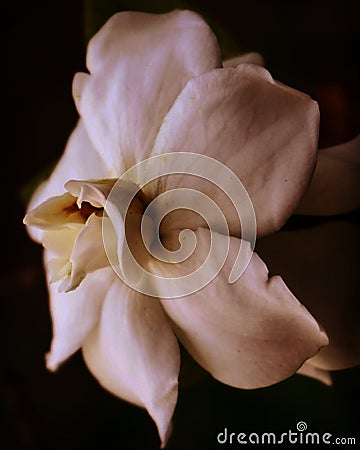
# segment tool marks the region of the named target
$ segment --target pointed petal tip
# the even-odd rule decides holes
[[[60,364],[59,363],[57,359],[54,355],[54,353],[52,350],[46,354],[45,357],[45,361],[46,367],[49,371],[53,372],[57,371],[58,368]]]
[[[28,212],[24,215],[23,222],[24,225],[33,227],[38,228],[42,223],[39,217],[38,217],[34,214],[34,210],[32,210]]]
[[[23,219],[23,224],[25,225],[29,225],[29,213],[25,214],[25,215]]]
[[[177,403],[178,395],[178,381],[176,378],[173,382],[172,387],[166,395],[147,408],[149,414],[152,418],[157,426],[158,432],[161,442],[160,448],[165,448],[171,435],[173,427],[172,424],[172,418],[175,407]],[[163,403],[170,403],[174,405],[174,408],[170,410],[164,410]]]
[[[160,303],[133,291],[118,279],[114,279],[107,292],[98,325],[83,344],[82,349],[85,362],[91,372],[102,386],[116,396],[146,409],[156,425],[164,449],[171,431],[169,427],[177,401],[178,377],[180,362],[180,355],[178,343]]]
[[[167,445],[172,432],[173,427],[172,422],[170,422],[164,434],[160,434],[160,430],[157,431],[159,431],[159,435],[161,440],[160,449],[162,449],[166,448]]]
[[[298,369],[297,374],[309,377],[321,382],[322,383],[327,386],[332,386],[333,382],[332,380],[331,373],[327,370],[321,369],[313,365],[309,361],[305,361],[303,365]]]
[[[333,386],[333,380],[330,372],[326,375],[328,376],[323,376],[325,377],[321,380],[325,385],[330,387]]]
[[[319,328],[319,334],[321,338],[320,341],[320,346],[319,350],[324,347],[328,345],[329,345],[329,338],[325,330],[321,324],[319,323],[318,322]],[[305,309],[305,306],[304,307]]]

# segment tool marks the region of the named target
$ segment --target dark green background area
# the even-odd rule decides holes
[[[111,13],[121,9],[133,9],[154,12],[168,11],[176,7],[189,7],[202,13],[214,28],[226,57],[241,51],[255,50],[262,53],[273,76],[283,82],[310,94],[319,102],[322,115],[320,144],[324,146],[338,143],[350,138],[360,131],[359,108],[360,103],[359,74],[359,9],[355,2],[323,1],[248,0],[208,2],[200,0],[186,2],[166,1],[86,1],[18,1],[1,3],[1,162],[2,225],[1,268],[0,337],[2,346],[0,369],[0,448],[6,450],[86,450],[95,449],[118,450],[147,450],[159,448],[156,428],[146,413],[112,396],[99,387],[84,365],[80,354],[75,355],[54,374],[45,370],[44,357],[51,342],[51,325],[41,261],[41,249],[28,238],[21,222],[25,207],[24,198],[34,183],[34,177],[47,172],[61,154],[67,138],[78,117],[71,98],[71,83],[74,72],[84,69],[86,40]],[[334,386],[329,388],[314,380],[295,376],[273,387],[252,391],[237,390],[218,383],[201,370],[184,355],[178,404],[174,418],[174,429],[168,450],[227,448],[216,444],[216,435],[225,428],[237,432],[295,430],[297,421],[306,421],[310,431],[328,432],[341,437],[356,437],[360,443],[359,416],[359,368],[334,373]]]

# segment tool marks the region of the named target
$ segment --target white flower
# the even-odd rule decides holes
[[[182,263],[168,264],[149,256],[139,238],[139,225],[146,205],[165,191],[182,186],[200,191],[221,205],[231,234],[229,258],[220,274],[203,289],[180,299],[149,298],[124,284],[110,265],[102,240],[102,213],[114,183],[128,169],[147,158],[171,152],[193,152],[212,157],[227,165],[243,183],[254,205],[259,235],[266,235],[280,228],[296,208],[312,177],[317,155],[318,107],[309,97],[274,81],[268,72],[258,65],[258,55],[251,55],[223,65],[215,36],[200,17],[188,11],[176,11],[166,14],[120,13],[112,17],[88,45],[87,64],[90,74],[80,73],[75,76],[72,92],[81,118],[53,175],[34,195],[25,220],[34,238],[45,246],[54,337],[46,365],[53,370],[81,347],[89,369],[104,387],[119,397],[147,409],[156,423],[164,446],[177,399],[177,383],[180,361],[177,337],[195,360],[220,381],[241,388],[255,388],[275,383],[293,374],[303,365],[302,371],[327,381],[326,372],[304,363],[328,343],[327,337],[316,321],[292,294],[279,276],[269,278],[265,263],[254,253],[245,272],[235,284],[229,284],[227,278],[241,242],[241,234],[237,218],[227,198],[195,177],[169,176],[144,188],[131,205],[128,223],[119,221],[112,236],[114,256],[122,264],[122,254],[118,250],[125,229],[130,247],[136,257],[152,274],[178,277],[194,270],[206,257],[210,243],[210,233],[200,218],[188,211],[177,211],[162,222],[160,234],[169,249],[177,248],[179,230],[191,227],[197,238],[197,246],[193,255]],[[220,247],[224,245],[225,236],[215,232],[214,243]],[[122,192],[132,191],[133,184],[124,182]]]

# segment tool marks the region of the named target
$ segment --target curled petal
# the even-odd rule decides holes
[[[108,287],[115,276],[111,268],[106,268],[96,272],[96,275],[89,275],[76,290],[68,293],[59,292],[58,287],[58,283],[49,283],[50,306],[53,326],[53,338],[51,346],[51,350],[47,356],[47,367],[51,370],[56,370],[60,364],[80,348],[89,333],[97,323],[99,319],[102,303],[107,293]],[[48,256],[45,250],[45,261],[47,261]]]
[[[87,58],[87,64],[90,74],[77,74],[74,80],[73,91],[75,101],[80,114],[85,122],[87,130],[98,151],[119,176],[125,170],[149,155],[162,120],[189,79],[221,65],[220,51],[215,37],[205,22],[196,14],[189,11],[175,11],[166,14],[158,15],[135,12],[122,12],[113,16],[89,43]]]
[[[109,266],[109,262],[104,248],[102,236],[102,217],[98,217],[93,213],[88,219],[86,223],[77,235],[69,259],[71,263],[71,274],[62,284],[60,288],[66,292],[73,290],[78,287],[86,275],[99,269]]]
[[[301,202],[296,212],[299,214],[320,215],[332,215],[345,213],[351,211],[360,207],[360,134],[356,138],[344,144],[319,151],[318,159],[316,169],[312,181]]]
[[[157,425],[160,437],[164,446],[168,436],[170,423],[177,400],[177,380],[179,371],[180,355],[178,344],[159,302],[134,291],[117,279],[107,290],[106,299],[103,306],[99,325],[88,338],[83,347],[84,358],[89,368],[102,386],[119,397],[147,409]]]
[[[83,202],[87,202],[96,208],[103,208],[105,205],[108,196],[116,181],[116,179],[105,179],[83,180],[72,180],[72,179],[66,182],[65,187],[73,196],[77,198],[77,204],[80,209]]]
[[[349,223],[337,221],[302,230],[282,231],[258,240],[257,245],[257,250],[271,268],[273,273],[281,273],[284,279],[294,293],[317,319],[322,323],[329,337],[329,345],[321,350],[315,357],[310,360],[311,364],[325,370],[338,370],[360,364],[359,290],[358,279],[358,254],[360,235],[358,226]]]
[[[215,69],[204,75],[190,80],[166,117],[161,128],[153,150],[154,154],[161,154],[167,151],[176,152],[196,152],[215,158],[233,170],[245,187],[253,203],[257,219],[258,233],[262,235],[278,229],[292,213],[308,185],[313,172],[316,158],[318,129],[318,106],[309,97],[297,91],[274,82],[270,75],[264,68],[250,64],[241,64],[236,68]],[[237,217],[224,211],[227,217],[231,234],[239,237],[239,229]],[[226,208],[226,199],[209,188],[204,192]],[[167,177],[164,189],[177,188],[182,181],[174,177]],[[185,181],[190,188],[199,189],[201,185],[199,179]],[[179,214],[177,229],[184,221],[184,214]]]
[[[75,240],[83,225],[77,224],[58,230],[51,230],[43,232],[42,243],[47,252],[46,253],[46,268],[49,273],[51,283],[70,277],[71,271],[71,264],[70,259]]]
[[[251,53],[246,53],[226,60],[223,62],[223,66],[226,67],[235,67],[241,64],[247,63],[248,64],[253,64],[261,66],[265,65],[264,59],[262,55],[256,52],[249,52]]]
[[[70,227],[76,224],[83,224],[85,221],[78,208],[74,207],[76,201],[75,197],[68,193],[62,195],[49,198],[34,209],[27,213],[24,219],[24,224],[33,227],[35,227],[41,230],[58,230]]]
[[[229,284],[228,279],[231,266],[240,245],[240,239],[230,237],[230,250],[229,257],[223,269],[210,284],[189,296],[177,299],[161,300],[165,310],[173,322],[178,337],[195,360],[221,382],[237,387],[251,389],[273,384],[295,373],[306,360],[318,352],[319,348],[327,344],[327,337],[315,320],[290,292],[279,276],[268,279],[267,267],[257,255],[253,254],[246,270],[236,283]],[[168,264],[153,260],[150,264],[150,268],[153,273],[168,276],[182,276],[202,263],[210,244],[210,234],[208,230],[198,229],[196,235],[198,244],[195,251],[188,260],[180,264]],[[212,245],[217,249],[221,249],[226,243],[226,237],[215,233]],[[170,242],[177,240],[177,236],[170,236]]]
[[[68,181],[64,187],[69,191],[62,195],[50,198],[28,213],[24,219],[24,223],[38,228],[44,231],[41,240],[45,248],[49,250],[48,255],[53,255],[48,260],[47,267],[51,276],[51,282],[63,280],[58,290],[68,292],[78,287],[87,274],[109,265],[108,257],[104,248],[102,235],[103,213],[107,196],[116,182],[111,179],[86,181],[74,180]],[[109,231],[106,238],[110,241],[109,248],[117,248],[117,236]],[[108,223],[109,219],[105,217],[103,221]]]

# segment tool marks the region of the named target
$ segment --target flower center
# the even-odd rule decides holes
[[[63,207],[63,214],[67,217],[68,217],[74,214],[80,214],[80,216],[84,219],[84,223],[86,222],[89,217],[93,214],[98,215],[96,216],[101,217],[103,214],[103,207],[97,207],[93,206],[90,202],[83,201],[80,207],[77,204],[75,199],[74,201],[71,205]]]

